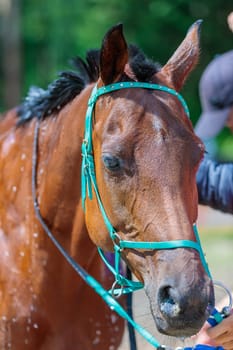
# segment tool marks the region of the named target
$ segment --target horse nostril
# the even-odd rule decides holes
[[[179,303],[177,301],[177,291],[173,288],[170,286],[163,286],[165,287],[160,287],[158,297],[159,304],[160,310],[164,316],[166,316],[170,318],[178,316],[181,310],[180,309]]]

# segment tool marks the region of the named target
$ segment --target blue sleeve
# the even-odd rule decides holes
[[[233,214],[233,163],[219,163],[210,159],[204,158],[199,167],[197,174],[197,184],[199,199],[199,204],[207,205],[213,208],[224,212]]]

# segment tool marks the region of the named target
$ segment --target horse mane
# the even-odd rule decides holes
[[[85,60],[79,57],[76,57],[70,61],[76,71],[67,71],[61,72],[58,76],[58,78],[48,85],[47,89],[43,89],[39,87],[32,86],[22,103],[18,108],[17,113],[19,119],[17,124],[23,124],[35,117],[38,118],[44,118],[59,111],[64,106],[71,101],[89,84],[97,81],[99,76],[99,64],[100,50],[91,50],[87,52]],[[149,81],[154,74],[160,70],[160,65],[148,59],[140,49],[133,45],[129,45],[129,65],[134,75],[138,81]]]

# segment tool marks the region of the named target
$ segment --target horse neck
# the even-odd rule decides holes
[[[60,236],[59,238],[67,248],[73,250],[70,244],[75,247],[74,251],[83,239],[89,239],[86,230],[80,196],[81,196],[81,147],[82,143],[87,103],[90,93],[91,87],[89,86],[68,105],[64,107],[61,111],[55,118],[50,117],[42,122],[40,130],[39,141],[39,162],[37,170],[38,178],[38,193],[41,212],[52,231]]]

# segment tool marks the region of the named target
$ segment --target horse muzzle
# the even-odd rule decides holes
[[[198,332],[210,314],[214,306],[214,292],[212,280],[205,272],[202,266],[200,266],[196,260],[190,267],[186,265],[182,271],[178,272],[177,273],[178,261],[168,266],[166,265],[159,269],[159,275],[146,286],[146,292],[149,298],[151,309],[157,328],[161,333],[172,336],[183,337],[188,337]],[[196,270],[192,267],[196,265]],[[166,267],[166,272],[162,270]]]
[[[213,289],[210,285],[202,289],[196,288],[185,294],[181,289],[166,285],[160,287],[158,291],[158,316],[154,316],[158,330],[162,333],[173,336],[177,336],[188,337],[198,332],[214,307],[214,296]]]

